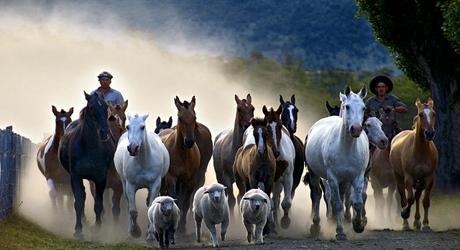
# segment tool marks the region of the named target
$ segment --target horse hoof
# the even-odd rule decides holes
[[[130,231],[130,235],[134,238],[138,238],[140,237],[142,233],[140,227],[136,225],[135,227],[134,225],[134,229]]]
[[[425,225],[422,227],[422,231],[425,232],[432,232],[432,229],[429,227],[431,226]]]
[[[312,224],[310,228],[310,233],[312,237],[318,237],[320,233],[321,227],[320,229],[320,225]]]
[[[346,241],[347,239],[346,235],[343,233],[340,233],[336,234],[336,239],[340,241]]]
[[[410,231],[410,229],[409,225],[405,224],[404,223],[402,230],[405,231]]]
[[[414,225],[414,229],[418,231],[419,230],[421,229],[421,222],[419,220],[415,220],[413,224]]]
[[[84,238],[82,232],[81,231],[79,232],[75,232],[74,235],[73,235],[76,240],[83,240]]]
[[[357,233],[361,233],[363,232],[365,227],[364,226],[361,221],[362,220],[353,220],[353,230]]]
[[[290,218],[287,216],[283,216],[281,220],[281,226],[283,229],[287,229],[290,226],[291,222]]]
[[[401,212],[401,217],[404,219],[408,219],[410,215],[410,210],[408,209],[403,209]]]
[[[346,223],[350,224],[352,221],[351,216],[352,215],[348,214],[344,216],[344,219]]]

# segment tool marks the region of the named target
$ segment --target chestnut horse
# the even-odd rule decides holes
[[[421,229],[419,206],[419,202],[422,191],[425,191],[423,199],[424,214],[423,225],[423,230],[430,230],[428,218],[428,212],[430,205],[430,195],[434,182],[436,169],[438,161],[438,152],[433,140],[435,133],[435,112],[433,108],[434,104],[433,100],[429,98],[426,103],[421,103],[418,97],[415,104],[419,113],[414,118],[414,123],[412,129],[403,131],[394,137],[391,144],[390,157],[390,162],[393,167],[397,185],[397,188],[401,198],[401,205],[402,209],[401,216],[404,220],[403,227],[405,230],[409,229],[408,220],[410,213],[410,209],[414,202],[416,203],[416,210],[414,224],[414,228]],[[415,189],[415,198],[414,196],[413,189]]]
[[[233,192],[233,185],[234,179],[233,166],[237,150],[243,145],[243,136],[245,129],[251,125],[251,120],[254,116],[254,108],[251,103],[252,99],[249,93],[246,98],[241,100],[237,95],[235,95],[236,107],[236,115],[233,129],[227,129],[218,134],[215,139],[215,145],[213,155],[214,168],[218,182],[226,186],[227,188],[230,212],[233,214],[235,203],[235,198]]]
[[[55,117],[55,131],[53,135],[46,138],[40,145],[36,157],[39,170],[46,178],[49,190],[49,195],[54,209],[57,207],[57,199],[61,200],[65,194],[68,200],[72,201],[71,195],[70,176],[61,165],[58,159],[58,149],[61,138],[67,125],[72,121],[71,116],[73,113],[73,108],[70,108],[68,112],[62,109],[58,111],[55,106],[52,106],[52,111]]]
[[[170,157],[170,165],[168,173],[163,182],[162,195],[166,194],[178,200],[177,203],[181,211],[181,217],[179,223],[178,232],[185,232],[186,216],[190,206],[193,192],[197,189],[200,181],[199,177],[200,163],[200,151],[196,141],[197,134],[196,131],[198,125],[196,121],[195,106],[195,97],[192,98],[191,102],[186,101],[181,102],[177,96],[174,100],[178,113],[177,125],[172,129],[168,129],[164,130],[159,134],[169,153]]]

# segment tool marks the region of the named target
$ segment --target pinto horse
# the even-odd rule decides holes
[[[68,200],[70,200],[71,189],[70,184],[70,176],[62,167],[58,159],[58,149],[61,138],[67,125],[72,121],[71,116],[73,113],[73,108],[70,108],[68,112],[62,109],[58,111],[55,106],[52,106],[52,111],[55,117],[55,131],[53,135],[46,138],[39,147],[36,158],[37,158],[37,164],[40,171],[46,178],[49,190],[49,195],[54,209],[57,207],[57,199],[62,199],[64,195],[68,195]]]
[[[165,129],[170,129],[172,127],[172,123],[173,121],[171,116],[170,116],[168,121],[162,121],[160,117],[158,115],[156,122],[156,127],[154,132],[157,134],[158,134]]]
[[[336,238],[340,240],[345,240],[346,236],[343,229],[342,214],[343,216],[343,202],[341,197],[344,192],[342,187],[352,185],[352,190],[351,199],[354,211],[353,226],[354,231],[360,233],[364,231],[364,226],[362,222],[364,174],[369,160],[369,143],[368,138],[365,133],[361,133],[363,129],[362,125],[364,116],[365,107],[363,99],[366,95],[366,89],[362,89],[359,93],[354,94],[348,86],[344,94],[340,93],[341,107],[341,117],[331,116],[321,119],[314,124],[309,131],[305,151],[305,157],[307,165],[309,169],[310,179],[309,183],[311,191],[313,224],[310,229],[312,234],[317,235],[320,228],[319,205],[321,197],[320,178],[326,179],[331,192],[331,198],[333,211],[336,219]]]
[[[196,142],[196,134],[197,126],[195,110],[195,97],[192,98],[191,102],[186,101],[181,102],[177,96],[174,100],[178,113],[177,125],[172,129],[165,129],[159,134],[168,151],[170,156],[170,165],[168,173],[165,178],[163,185],[162,195],[166,194],[174,198],[178,199],[177,203],[181,211],[181,217],[179,223],[178,232],[185,232],[186,218],[191,203],[192,195],[197,188],[200,181],[199,175],[200,165],[200,150]]]
[[[387,209],[387,218],[390,219],[392,203],[396,187],[396,183],[393,171],[393,168],[390,162],[390,145],[384,149],[375,148],[370,161],[370,181],[374,192],[375,206],[375,211],[379,218],[384,218],[383,208],[385,204],[383,197],[383,189],[388,187],[387,202],[386,201]],[[390,142],[400,131],[398,124],[395,117],[395,111],[390,110],[379,109],[379,116],[382,123],[382,129]]]
[[[300,138],[295,135],[297,128],[297,117],[298,109],[295,105],[295,95],[292,95],[290,101],[285,102],[282,96],[280,94],[280,103],[282,107],[281,119],[283,124],[289,132],[290,137],[294,145],[295,149],[294,169],[293,176],[293,184],[292,189],[291,196],[294,197],[295,191],[299,184],[304,170],[305,165],[304,152],[304,145]]]
[[[267,124],[268,133],[272,140],[272,149],[277,160],[277,164],[281,164],[286,166],[283,174],[276,182],[273,190],[274,214],[275,223],[278,223],[277,213],[280,203],[280,196],[282,191],[284,191],[284,198],[281,205],[284,211],[284,215],[281,221],[281,227],[286,228],[290,225],[289,210],[292,204],[292,199],[291,195],[292,193],[293,179],[295,152],[295,147],[286,128],[283,126],[280,118],[282,110],[281,104],[276,111],[271,107],[269,111],[264,104],[262,111],[263,110]]]
[[[236,115],[233,129],[227,129],[218,134],[215,139],[215,143],[213,155],[214,168],[218,182],[226,186],[227,188],[230,212],[233,214],[235,203],[235,198],[233,192],[233,185],[234,179],[233,166],[237,150],[243,145],[243,136],[244,132],[251,124],[251,120],[254,116],[254,108],[251,103],[252,99],[249,93],[245,99],[241,99],[235,94],[236,108]]]
[[[107,178],[107,173],[112,164],[115,149],[115,145],[108,126],[108,107],[103,98],[96,93],[89,95],[85,92],[85,97],[87,101],[87,105],[80,113],[80,118],[72,123],[66,128],[59,147],[59,159],[62,165],[70,174],[72,190],[74,195],[75,201],[74,205],[76,213],[75,237],[82,238],[82,224],[81,222],[86,196],[85,190],[83,184],[83,179],[95,182],[96,192],[94,209],[96,216],[96,225],[101,226],[101,213],[103,209],[103,194],[105,189]]]
[[[421,103],[418,97],[415,103],[418,113],[414,118],[414,122],[412,130],[406,130],[401,132],[393,138],[391,145],[390,156],[390,161],[393,168],[399,194],[400,194],[402,211],[401,216],[403,219],[403,229],[409,229],[408,220],[410,214],[411,206],[416,202],[416,210],[414,224],[414,228],[421,229],[419,206],[419,201],[423,190],[424,191],[423,204],[424,209],[423,230],[429,231],[428,211],[430,206],[430,195],[434,183],[437,164],[438,162],[438,151],[433,141],[435,134],[435,119],[434,102],[430,97],[426,103]],[[415,189],[415,198],[414,196],[413,189]]]

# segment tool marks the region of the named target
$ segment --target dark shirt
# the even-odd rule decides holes
[[[380,101],[376,96],[372,97],[367,100],[366,105],[368,115],[375,117],[379,117],[379,109],[386,107],[384,106],[401,107],[407,107],[404,103],[400,101],[400,99],[393,95],[388,94],[384,99],[383,101]]]
[[[109,103],[109,102],[113,105],[118,105],[116,104],[122,105],[124,104],[124,100],[120,92],[112,88],[110,88],[103,96],[100,90],[100,88],[99,88],[90,93],[92,94],[96,92],[104,97],[104,100]]]

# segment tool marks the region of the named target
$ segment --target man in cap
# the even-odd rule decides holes
[[[103,96],[104,100],[109,103],[109,102],[113,105],[120,104],[118,105],[123,105],[124,101],[123,97],[120,92],[110,87],[111,81],[113,77],[109,72],[105,71],[104,71],[98,75],[98,78],[100,83],[100,87],[93,91],[91,94],[96,93],[97,93],[102,96]]]
[[[370,91],[376,95],[370,98],[366,103],[367,113],[368,115],[378,117],[379,115],[379,109],[383,108],[384,110],[393,111],[397,113],[403,113],[407,112],[407,106],[402,102],[396,96],[389,94],[393,88],[393,84],[391,80],[385,76],[381,75],[372,79],[370,83]]]

